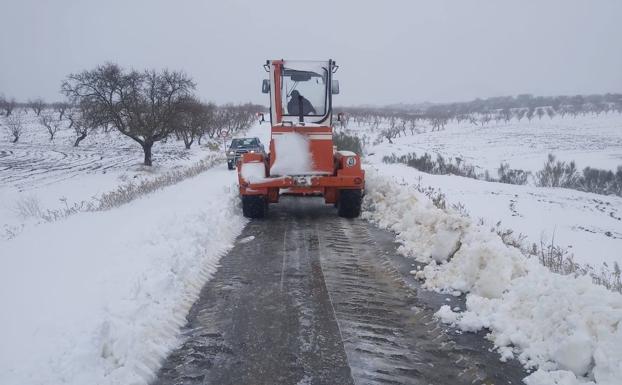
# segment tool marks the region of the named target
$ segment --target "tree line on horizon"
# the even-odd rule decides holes
[[[622,94],[609,93],[601,95],[588,95],[537,97],[527,94],[517,96],[499,97],[484,99],[476,99],[472,101],[440,104],[398,105],[379,107],[343,107],[339,122],[340,128],[347,128],[351,120],[358,125],[367,125],[377,132],[376,144],[386,139],[390,144],[394,139],[410,132],[411,136],[424,130],[424,126],[430,126],[432,131],[442,130],[450,121],[484,126],[493,121],[497,123],[503,122],[508,123],[512,120],[520,121],[524,119],[530,122],[535,118],[541,119],[545,116],[549,118],[593,114],[597,115],[613,112],[622,113]]]

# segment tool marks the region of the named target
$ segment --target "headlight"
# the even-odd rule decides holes
[[[250,150],[250,153],[255,153],[255,150]]]
[[[354,157],[347,157],[345,163],[347,167],[352,167],[356,165],[356,158]]]

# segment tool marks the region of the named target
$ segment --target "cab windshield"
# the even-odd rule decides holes
[[[303,116],[322,116],[326,115],[327,95],[328,63],[320,62],[295,62],[289,61],[284,63],[282,73],[282,93],[283,115],[295,116],[299,116],[301,110]]]
[[[259,141],[255,138],[241,138],[239,139],[233,139],[230,146],[232,148],[240,147],[257,146]]]

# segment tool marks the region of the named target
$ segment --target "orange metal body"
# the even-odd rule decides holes
[[[305,125],[292,122],[283,122],[283,107],[281,103],[281,69],[284,61],[278,60],[271,61],[274,81],[271,85],[271,90],[274,94],[271,100],[271,117],[276,117],[276,121],[272,121],[270,148],[270,155],[266,156],[256,153],[245,153],[238,164],[239,191],[241,195],[263,195],[269,203],[277,203],[281,193],[304,195],[323,195],[326,203],[336,203],[341,189],[364,189],[364,172],[361,168],[360,156],[352,153],[335,151],[332,138],[333,130],[331,126],[319,125]],[[313,164],[313,175],[271,176],[269,172],[277,156],[274,140],[276,136],[288,133],[295,133],[307,136]],[[245,163],[257,163],[263,162],[265,170],[265,177],[260,181],[249,182],[242,177],[242,169]]]
[[[299,176],[269,177],[269,161],[261,154],[252,153],[244,154],[238,168],[239,193],[243,195],[259,195],[266,196],[269,203],[276,203],[281,193],[301,195],[323,195],[326,203],[336,203],[339,189],[364,189],[364,171],[358,167],[348,167],[344,164],[345,157],[338,152],[328,158],[333,160],[334,172],[330,175],[313,175]],[[263,162],[267,177],[261,182],[250,183],[243,178],[240,171],[244,163],[256,163]],[[356,165],[360,165],[360,157],[356,155]]]

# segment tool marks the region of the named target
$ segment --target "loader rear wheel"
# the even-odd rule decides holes
[[[243,215],[248,218],[262,218],[266,215],[267,203],[264,196],[258,195],[242,195],[242,201]]]
[[[360,189],[345,189],[339,191],[339,197],[337,202],[338,216],[346,218],[354,218],[360,216],[362,196]]]

